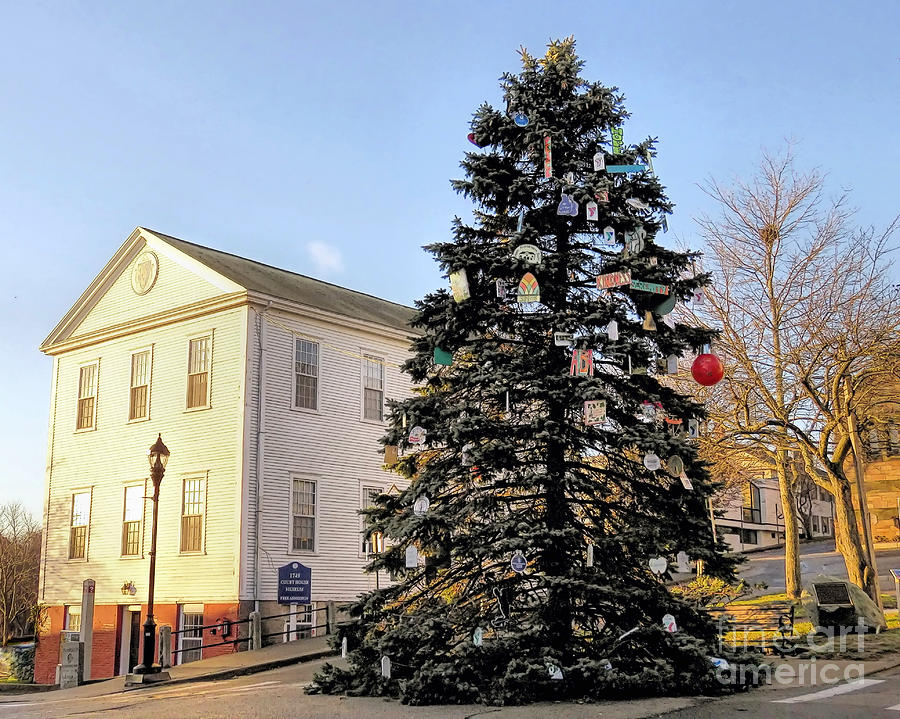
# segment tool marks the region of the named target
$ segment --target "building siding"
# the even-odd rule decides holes
[[[385,359],[385,399],[409,396],[410,384],[398,367],[408,357],[408,339],[390,339],[375,328],[370,332],[270,310],[265,315],[263,363],[265,367],[262,434],[263,460],[261,511],[265,519],[260,535],[260,597],[253,597],[253,571],[247,572],[242,598],[274,599],[277,594],[277,567],[289,561],[299,561],[312,568],[312,601],[348,600],[374,585],[374,578],[363,574],[359,515],[361,486],[388,487],[402,482],[399,477],[382,469],[381,439],[387,424],[362,420],[362,354],[368,354]],[[320,343],[319,411],[292,409],[294,332]],[[294,475],[317,481],[316,550],[311,553],[291,551],[291,488]],[[260,355],[250,344],[249,420],[255,431]],[[251,430],[247,451],[249,461],[248,504],[255,508],[256,434]],[[254,566],[255,545],[248,541],[244,563],[249,569]],[[247,529],[253,534],[253,520],[251,508]]]

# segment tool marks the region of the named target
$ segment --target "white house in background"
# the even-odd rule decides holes
[[[397,479],[382,469],[385,399],[408,396],[410,385],[399,369],[409,350],[411,308],[138,227],[40,347],[53,358],[40,601],[49,606],[36,660],[36,681],[53,683],[61,630],[79,630],[82,580],[96,579],[92,678],[128,672],[138,661],[139,629],[146,616],[151,510],[147,450],[160,433],[171,453],[160,493],[155,616],[179,630],[244,617],[258,603],[264,614],[277,614],[277,567],[298,560],[312,569],[312,609],[331,601],[346,601],[375,584],[362,570],[366,561],[358,510]],[[222,640],[195,629],[180,637],[181,660],[199,657],[198,645]],[[204,657],[232,648],[203,650]]]
[[[782,544],[785,536],[784,515],[777,477],[761,475],[747,480],[739,491],[734,491],[721,499],[716,509],[725,513],[716,520],[717,533],[724,537],[736,552]],[[833,536],[833,501],[830,495],[818,486],[814,486],[811,504],[813,538]]]

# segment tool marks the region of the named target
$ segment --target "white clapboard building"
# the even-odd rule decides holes
[[[53,682],[61,632],[81,630],[82,580],[95,579],[92,678],[124,673],[138,663],[139,627],[146,617],[152,503],[147,450],[160,434],[171,453],[160,492],[155,611],[157,622],[178,629],[178,662],[199,657],[198,645],[222,640],[194,627],[244,618],[258,604],[264,614],[277,614],[277,567],[299,561],[312,570],[311,609],[351,599],[374,584],[375,578],[363,572],[366,556],[358,510],[398,480],[382,468],[385,400],[409,395],[410,385],[399,369],[409,350],[411,308],[138,227],[39,348],[53,359],[45,503],[45,534],[38,599],[49,608],[40,636],[35,681]],[[202,651],[206,657],[231,646]]]

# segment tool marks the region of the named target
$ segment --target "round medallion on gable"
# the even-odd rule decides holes
[[[143,295],[150,291],[156,281],[158,273],[158,259],[154,252],[149,251],[145,251],[135,260],[132,271],[131,278],[132,287],[134,292],[139,295]]]

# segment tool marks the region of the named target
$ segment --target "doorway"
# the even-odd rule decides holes
[[[130,674],[140,662],[141,620],[141,605],[129,605],[122,608],[121,627],[121,638],[119,652],[120,659],[118,674]]]

